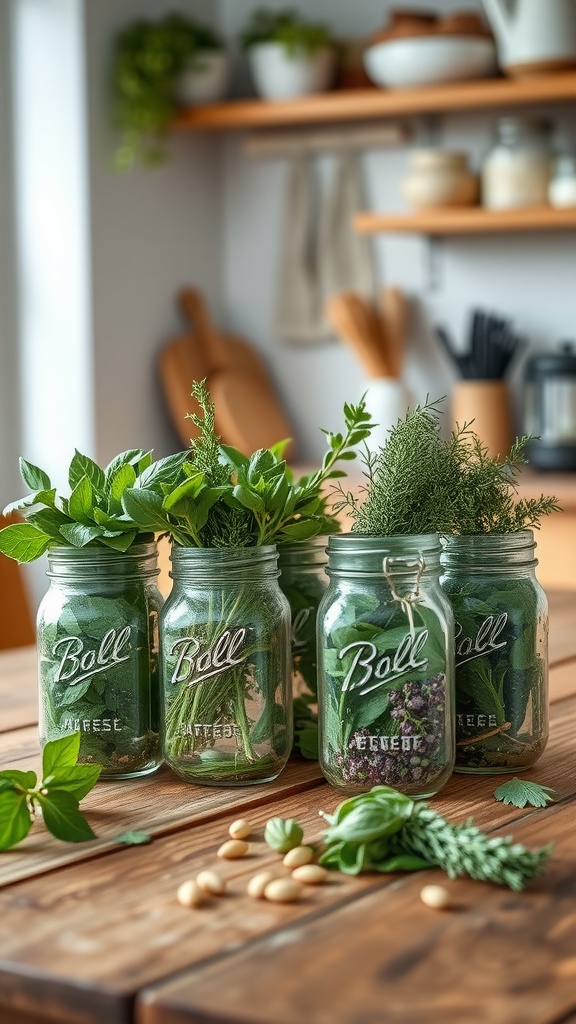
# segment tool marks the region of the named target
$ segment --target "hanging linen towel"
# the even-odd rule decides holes
[[[327,196],[322,204],[315,203],[312,161],[303,156],[294,158],[289,171],[285,201],[275,319],[275,331],[278,337],[288,342],[313,343],[330,338],[333,333],[324,318],[323,310],[330,295],[340,290],[353,290],[370,299],[375,294],[376,274],[371,242],[353,231],[352,222],[354,213],[364,207],[360,160],[356,152],[346,151],[337,154],[333,177]]]
[[[366,207],[364,196],[360,158],[358,152],[349,150],[337,153],[333,182],[322,211],[319,233],[318,256],[318,269],[322,308],[333,293],[345,290],[353,291],[368,299],[374,298],[376,287],[376,271],[371,240],[367,237],[359,235],[353,230],[353,218],[355,213]]]
[[[313,171],[310,160],[304,156],[296,156],[289,167],[284,207],[278,284],[274,327],[276,335],[286,341],[304,342],[317,341],[326,337],[328,332],[324,323],[322,309],[322,296],[319,286],[314,235],[313,231],[315,214]]]

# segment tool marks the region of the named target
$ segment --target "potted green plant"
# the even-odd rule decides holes
[[[213,30],[179,14],[171,14],[159,21],[139,20],[121,31],[116,39],[112,67],[112,103],[113,123],[122,134],[122,141],[116,152],[116,162],[120,168],[128,169],[138,160],[150,164],[159,162],[164,156],[166,135],[177,111],[178,103],[192,103],[212,101],[225,95],[228,84],[229,62],[220,38]]]
[[[451,527],[450,489],[456,465],[456,440],[441,440],[436,404],[413,408],[389,432],[384,446],[365,456],[367,481],[363,500],[344,492],[336,508],[347,508],[354,522],[350,533],[330,536],[328,548],[330,583],[318,610],[319,761],[328,782],[345,792],[356,793],[375,785],[392,786],[414,797],[432,796],[448,781],[454,767],[454,620],[450,605],[440,586],[440,534]]]
[[[274,100],[294,98],[326,90],[330,86],[334,72],[335,52],[329,28],[325,24],[308,22],[291,9],[276,11],[258,7],[254,12],[240,36],[241,46],[247,53],[254,84],[259,95],[266,99]]]
[[[205,382],[194,382],[192,393],[202,412],[192,417],[199,431],[175,484],[165,488],[162,497],[144,486],[126,490],[123,499],[126,512],[145,531],[158,525],[173,537],[172,564],[174,587],[163,609],[160,626],[163,687],[164,752],[167,763],[186,781],[216,785],[236,785],[263,782],[276,777],[288,758],[292,743],[292,711],[290,607],[278,585],[277,544],[296,544],[337,528],[333,519],[326,515],[320,484],[340,472],[332,467],[337,458],[350,458],[350,444],[364,439],[366,418],[363,409],[350,407],[348,436],[328,434],[330,452],[317,474],[295,482],[282,456],[285,442],[247,457],[231,447],[222,445],[214,430],[214,409]]]
[[[77,451],[69,467],[70,496],[59,496],[45,472],[21,458],[21,476],[32,493],[8,506],[6,512],[18,511],[26,520],[0,530],[0,551],[20,562],[30,562],[47,552],[50,587],[38,611],[38,654],[40,710],[40,736],[42,744],[79,731],[80,735],[79,761],[102,766],[101,778],[128,778],[154,771],[161,764],[159,734],[158,620],[162,599],[156,585],[157,553],[154,537],[158,524],[143,532],[121,505],[126,489],[138,484],[155,492],[177,479],[184,454],[153,462],[149,451],[131,450],[120,454],[104,469]]]
[[[492,458],[485,447],[471,431],[462,431],[459,448],[459,467],[453,478],[451,535],[444,537],[442,585],[452,605],[456,622],[455,644],[456,664],[456,771],[488,775],[522,771],[532,766],[544,751],[548,736],[548,672],[547,653],[548,619],[546,595],[537,581],[534,532],[541,517],[559,509],[553,495],[523,500],[516,495],[518,474],[529,437],[517,438],[505,459]]]

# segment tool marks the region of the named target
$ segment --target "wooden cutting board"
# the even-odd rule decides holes
[[[190,333],[172,339],[162,351],[159,362],[159,372],[167,404],[180,437],[186,445],[199,433],[186,414],[198,411],[190,394],[193,380],[207,379],[215,406],[216,428],[224,443],[231,445],[248,454],[261,447],[267,447],[293,434],[292,428],[277,399],[267,370],[257,351],[244,339],[219,329],[212,321],[202,293],[192,288],[186,288],[178,296],[179,305],[190,323]]]

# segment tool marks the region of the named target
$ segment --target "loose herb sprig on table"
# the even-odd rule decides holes
[[[45,744],[42,757],[42,781],[38,782],[36,772],[11,769],[0,771],[0,850],[7,850],[21,841],[28,835],[37,814],[41,813],[46,827],[56,838],[72,842],[79,842],[95,838],[95,834],[79,808],[79,802],[91,790],[98,780],[101,770],[100,766],[77,763],[80,746],[80,733],[72,733],[62,738]]]
[[[76,451],[70,464],[68,475],[71,492],[69,497],[58,496],[47,473],[21,458],[20,469],[23,481],[31,489],[31,493],[4,508],[5,516],[17,511],[27,522],[11,524],[0,531],[0,551],[20,562],[29,562],[39,557],[52,546],[70,546],[80,548],[100,545],[122,553],[139,539],[140,528],[123,507],[122,500],[127,489],[136,486],[144,487],[157,495],[161,486],[173,485],[179,474],[186,452],[153,462],[151,452],[139,448],[119,453],[104,470],[88,457]],[[147,527],[147,532],[158,532],[163,523]]]
[[[393,788],[378,785],[370,791],[351,798],[341,803],[332,815],[320,813],[330,825],[324,837],[325,849],[320,858],[320,865],[354,875],[364,870],[387,872],[417,870],[434,866],[440,867],[452,878],[466,875],[474,879],[505,885],[516,891],[522,890],[528,881],[542,872],[552,849],[552,843],[533,851],[513,842],[512,837],[490,837],[474,826],[471,820],[461,825],[453,825],[424,803],[416,803]]]

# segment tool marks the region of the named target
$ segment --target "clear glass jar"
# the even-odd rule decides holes
[[[75,730],[81,733],[79,762],[103,765],[102,779],[135,777],[155,771],[161,763],[159,732],[159,648],[158,619],[163,600],[155,582],[158,575],[156,543],[136,543],[123,554],[103,547],[55,547],[48,550],[50,587],[38,608],[38,634],[40,709],[40,738],[42,744]]]
[[[347,793],[357,793],[378,785],[389,785],[412,797],[430,797],[441,789],[452,773],[455,755],[453,705],[454,625],[451,607],[439,584],[441,546],[438,535],[380,537],[366,537],[349,534],[330,537],[328,550],[330,583],[320,606],[318,616],[320,763],[328,782]]]
[[[548,669],[547,662],[548,618],[546,597],[535,576],[536,559],[533,531],[528,530],[515,533],[449,537],[444,540],[442,585],[452,605],[456,622],[456,771],[491,775],[521,771],[533,765],[545,748],[548,735]]]
[[[553,161],[551,178],[549,183],[548,198],[551,206],[558,208],[572,208],[576,206],[576,154],[561,154]]]
[[[548,189],[551,171],[550,125],[546,122],[515,117],[503,117],[496,122],[496,143],[485,158],[482,166],[481,179],[482,205],[492,209],[509,209],[548,203]]]
[[[290,605],[292,623],[291,632],[293,696],[299,696],[304,693],[317,699],[317,674],[316,623],[318,607],[328,584],[326,569],[328,560],[326,550],[328,537],[322,536],[300,544],[288,545],[279,548],[280,586]]]
[[[163,687],[163,740],[165,760],[184,781],[213,785],[245,785],[275,779],[287,761],[292,743],[290,607],[278,584],[277,551],[275,546],[233,549],[188,548],[172,545],[173,587],[162,612],[160,628]]]

